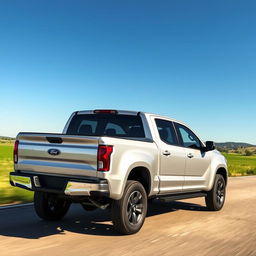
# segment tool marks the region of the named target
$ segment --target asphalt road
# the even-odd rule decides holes
[[[118,255],[168,255],[225,256],[233,256],[237,255],[246,256],[256,256],[256,177],[245,177],[229,178],[227,198],[225,206],[221,212],[207,212],[202,198],[167,203],[155,202],[149,205],[148,216],[141,231],[137,234],[129,236],[122,236],[114,231],[111,224],[109,211],[98,210],[93,212],[85,212],[80,205],[72,206],[67,216],[61,221],[53,223],[40,220],[34,213],[33,206],[29,206],[0,210],[0,256],[14,256],[61,255],[103,255]]]

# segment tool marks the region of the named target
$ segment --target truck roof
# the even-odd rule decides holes
[[[183,124],[187,125],[183,122],[170,117],[153,113],[140,111],[122,110],[104,109],[97,109],[95,110],[83,110],[75,112],[77,114],[94,114],[96,110],[97,111],[116,111],[119,113],[117,114],[128,115],[138,115],[136,114],[141,113],[147,116],[152,116],[162,118],[169,119],[169,120]]]
[[[141,113],[140,111],[136,111],[122,110],[105,109],[104,109],[98,109],[94,110],[84,110],[78,111],[75,113],[80,114],[94,114],[95,112],[96,111],[100,111],[98,112],[103,111],[101,112],[110,111],[116,111],[119,113],[117,114],[130,115],[138,115],[136,114]]]

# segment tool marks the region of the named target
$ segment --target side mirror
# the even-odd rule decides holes
[[[211,151],[215,149],[216,148],[214,142],[212,141],[207,141],[205,142],[206,146],[204,149],[204,151]]]

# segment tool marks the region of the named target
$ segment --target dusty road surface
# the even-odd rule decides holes
[[[239,177],[237,178],[230,178],[229,183],[226,204],[223,210],[219,212],[207,212],[202,198],[166,203],[155,202],[149,205],[148,216],[142,229],[138,234],[129,236],[122,236],[114,232],[111,224],[109,211],[98,210],[93,212],[86,212],[78,205],[73,205],[64,220],[53,223],[40,220],[35,214],[32,206],[0,210],[0,256],[24,256],[73,255],[118,255],[167,255],[226,256],[233,256],[237,255],[246,256],[256,256],[256,177]]]

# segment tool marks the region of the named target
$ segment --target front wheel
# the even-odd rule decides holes
[[[63,218],[67,212],[70,206],[70,204],[67,200],[59,198],[55,195],[49,193],[43,192],[37,192],[37,190],[34,194],[34,207],[36,212],[39,217],[45,220],[51,220],[51,221],[55,220],[59,220]]]
[[[144,188],[140,182],[134,181],[129,180],[126,185],[125,190],[123,196],[120,200],[113,200],[112,205],[112,219],[115,229],[119,232],[123,234],[134,234],[140,230],[144,222],[146,216],[147,210],[147,195]]]
[[[215,178],[214,184],[212,190],[208,192],[206,197],[205,198],[206,205],[209,210],[213,211],[217,211],[221,210],[224,204],[226,195],[226,184],[225,180],[223,176],[219,174],[217,174]]]

